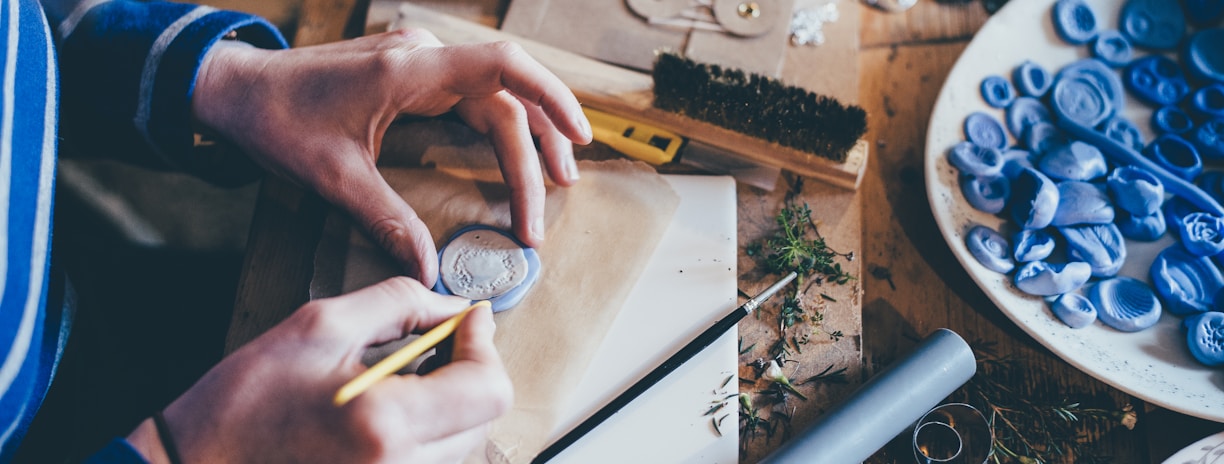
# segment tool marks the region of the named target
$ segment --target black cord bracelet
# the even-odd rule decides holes
[[[183,464],[181,459],[168,426],[163,415],[163,411],[157,411],[153,416],[154,422],[161,442],[171,464]]]

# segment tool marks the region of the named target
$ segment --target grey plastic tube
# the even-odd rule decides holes
[[[938,329],[926,338],[914,351],[867,382],[845,401],[819,418],[814,424],[765,458],[761,463],[844,464],[864,461],[911,425],[972,377],[976,370],[975,358],[968,344],[956,333],[947,329]]]

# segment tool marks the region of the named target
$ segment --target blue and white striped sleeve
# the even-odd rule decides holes
[[[191,104],[197,71],[207,51],[227,35],[261,48],[284,48],[288,45],[275,27],[257,16],[198,5],[122,0],[84,0],[54,26],[60,41],[60,61],[63,140],[79,156],[107,156],[152,167],[181,170],[222,185],[233,185],[254,179],[259,173],[253,162],[227,143],[197,144],[196,131],[192,129]]]

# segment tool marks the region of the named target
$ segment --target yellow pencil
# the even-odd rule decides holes
[[[338,390],[334,398],[334,405],[342,406],[367,390],[378,381],[393,374],[406,366],[419,356],[439,343],[454,332],[465,316],[478,307],[491,307],[490,302],[481,300],[473,304],[449,319],[439,324],[424,334],[393,353],[371,367],[347,383]]]

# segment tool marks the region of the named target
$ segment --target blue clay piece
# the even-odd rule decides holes
[[[1196,314],[1212,310],[1215,296],[1224,286],[1224,278],[1213,262],[1207,257],[1193,256],[1180,245],[1174,244],[1159,253],[1150,266],[1150,278],[1171,314],[1180,315]]]
[[[1224,198],[1224,172],[1218,171],[1206,171],[1196,179],[1195,184],[1217,199]]]
[[[1157,138],[1143,150],[1144,155],[1153,160],[1160,166],[1170,173],[1188,181],[1195,179],[1203,170],[1202,160],[1196,148],[1184,139],[1176,135],[1166,134]]]
[[[1015,235],[1013,239],[1014,245],[1013,255],[1016,261],[1021,262],[1027,262],[1043,260],[1049,257],[1054,251],[1056,244],[1054,237],[1044,229],[1037,229],[1035,230],[1023,230]]]
[[[1154,241],[1162,237],[1167,229],[1167,224],[1162,211],[1158,209],[1153,214],[1145,216],[1135,216],[1124,210],[1119,210],[1115,223],[1124,237],[1131,240],[1149,242]]]
[[[1193,122],[1188,114],[1175,106],[1164,106],[1153,112],[1150,123],[1153,131],[1159,134],[1166,134],[1181,135],[1189,131],[1193,128]]]
[[[1051,225],[1060,227],[1087,224],[1104,224],[1113,222],[1116,214],[1103,186],[1081,181],[1064,181],[1058,183],[1059,195],[1059,201]]]
[[[1201,123],[1186,136],[1198,152],[1201,158],[1209,160],[1219,160],[1224,159],[1224,118],[1215,118]]]
[[[1107,137],[1124,146],[1130,147],[1132,150],[1141,151],[1146,145],[1141,132],[1130,120],[1120,115],[1116,115],[1105,121],[1100,127],[1101,132]]]
[[[1082,77],[1072,77],[1057,80],[1052,90],[1052,103],[1053,111],[1059,121],[1069,121],[1084,127],[1093,128],[1105,121],[1114,115],[1115,108],[1105,93],[1090,80]]]
[[[1220,44],[1224,43],[1224,28],[1203,29],[1195,33],[1187,42],[1183,60],[1187,65],[1192,75],[1199,79],[1213,81],[1217,83],[1224,83],[1224,48]]]
[[[1078,60],[1067,65],[1060,69],[1054,79],[1054,84],[1063,79],[1074,78],[1083,78],[1092,83],[1104,96],[1111,104],[1111,109],[1120,110],[1125,106],[1125,88],[1121,79],[1116,71],[1101,60],[1092,58]]]
[[[957,168],[963,175],[980,176],[998,176],[1002,171],[1004,160],[1000,151],[994,148],[980,146],[971,142],[959,142],[949,152],[948,156],[950,164]]]
[[[1195,115],[1201,119],[1205,119],[1224,118],[1224,84],[1217,83],[1209,85],[1203,87],[1194,92],[1190,100],[1190,105]]]
[[[1106,183],[1113,197],[1115,205],[1135,216],[1147,216],[1159,211],[1164,199],[1164,190],[1163,183],[1150,172],[1142,168],[1134,166],[1122,166],[1115,169],[1108,177]]]
[[[519,303],[538,279],[540,274],[541,264],[538,253],[532,248],[526,246],[511,234],[497,228],[478,224],[464,227],[457,231],[437,253],[440,261],[451,241],[460,236],[472,231],[486,230],[504,236],[520,247],[526,259],[527,273],[523,281],[518,285],[505,292],[488,299],[492,307],[492,311],[496,313],[510,309]],[[435,292],[445,295],[452,295],[453,293],[439,277],[433,289]]]
[[[1166,201],[1162,207],[1162,211],[1166,220],[1167,226],[1176,234],[1180,234],[1180,229],[1186,216],[1193,213],[1202,212],[1197,207],[1181,198],[1174,197]]]
[[[1119,19],[1119,29],[1136,45],[1147,48],[1164,50],[1176,47],[1180,42],[1186,31],[1186,23],[1185,16],[1179,1],[1173,0],[1128,0],[1122,9]]]
[[[1133,48],[1129,40],[1119,32],[1115,30],[1109,30],[1098,33],[1093,42],[1091,50],[1094,56],[1111,67],[1121,67],[1126,65],[1133,57]]]
[[[1010,272],[1015,266],[1009,252],[1009,245],[1006,238],[991,228],[981,225],[976,225],[966,234],[966,245],[971,254],[986,268],[1003,274]]]
[[[995,118],[983,112],[976,112],[969,115],[964,122],[964,132],[967,140],[980,146],[1001,149],[1005,148],[1007,144],[1007,137],[1004,129],[1001,123]]]
[[[1014,282],[1017,288],[1028,294],[1040,296],[1048,296],[1059,295],[1072,292],[1083,286],[1091,276],[1091,267],[1086,263],[1081,262],[1055,263],[1050,263],[1043,261],[1034,261],[1023,264],[1015,273]]]
[[[1059,202],[1059,192],[1055,183],[1043,174],[1033,169],[1022,169],[1011,183],[1010,209],[1013,219],[1024,229],[1040,229],[1049,226],[1052,221]]]
[[[1095,37],[1098,24],[1096,16],[1092,9],[1082,0],[1058,0],[1054,5],[1052,11],[1054,25],[1057,32],[1062,39],[1070,44],[1077,45],[1086,43]]]
[[[1190,93],[1190,87],[1178,64],[1172,60],[1162,55],[1149,55],[1132,61],[1124,70],[1122,81],[1126,89],[1130,91],[1133,96],[1146,103],[1157,107],[1177,104]]]
[[[990,176],[980,176],[962,175],[959,180],[962,192],[968,203],[975,209],[991,214],[997,214],[1005,208],[1009,195],[1009,188],[1010,182],[1008,178],[1002,175]]]
[[[1184,325],[1187,330],[1187,345],[1194,358],[1204,365],[1212,367],[1224,365],[1224,313],[1218,312],[1209,312],[1189,317],[1184,321]]]
[[[1061,130],[1053,124],[1045,122],[1039,122],[1030,126],[1025,133],[1022,141],[1025,147],[1035,154],[1042,155],[1054,148],[1058,146],[1065,145],[1069,140]]]
[[[984,79],[981,84],[980,89],[983,97],[987,104],[996,108],[1005,108],[1012,103],[1016,96],[1016,91],[1010,82],[1001,76],[993,75]]]
[[[1087,298],[1077,293],[1067,293],[1058,297],[1051,306],[1052,312],[1063,322],[1068,326],[1074,329],[1083,328],[1093,323],[1097,318],[1097,310],[1091,301]]]
[[[1186,11],[1186,17],[1191,23],[1201,27],[1213,24],[1224,16],[1224,0],[1184,0],[1184,4]]]
[[[1162,310],[1161,302],[1146,283],[1130,277],[1117,277],[1099,282],[1087,291],[1089,298],[1097,310],[1097,318],[1108,326],[1123,332],[1135,332],[1152,326],[1159,320]]]
[[[1224,251],[1224,218],[1207,213],[1195,212],[1182,217],[1179,233],[1183,245],[1190,254],[1197,256],[1214,256]]]
[[[1002,155],[1004,162],[1003,174],[1010,179],[1014,179],[1022,169],[1035,169],[1034,159],[1037,157],[1031,152],[1026,150],[1012,148],[1003,152]]]
[[[1107,167],[1104,155],[1094,146],[1078,141],[1073,142],[1054,148],[1041,157],[1038,163],[1038,168],[1042,173],[1055,180],[1074,180],[1085,181],[1098,178],[1107,174]]]
[[[1091,268],[1091,274],[1095,277],[1112,277],[1118,273],[1125,261],[1127,254],[1124,237],[1114,223],[1077,226],[1062,227],[1058,229],[1066,240],[1068,247],[1070,259],[1087,263]]]
[[[1049,111],[1041,101],[1035,98],[1026,96],[1017,98],[1007,108],[1005,116],[1008,130],[1017,140],[1021,139],[1032,125],[1043,122],[1053,124]]]
[[[1038,98],[1044,96],[1049,89],[1052,82],[1050,73],[1044,68],[1032,61],[1025,61],[1013,71],[1013,80],[1018,91],[1025,96]]]

